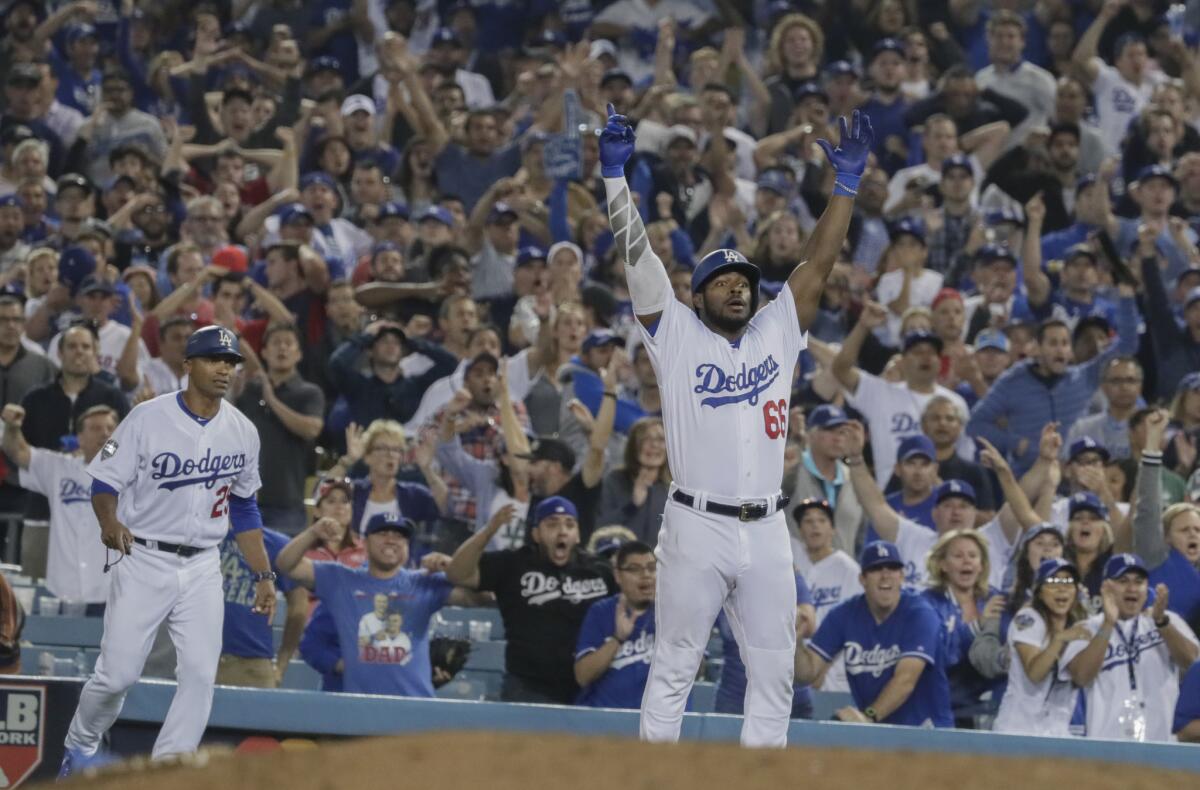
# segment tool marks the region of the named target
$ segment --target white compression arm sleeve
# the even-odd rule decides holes
[[[626,178],[603,178],[606,191],[610,224],[615,238],[614,243],[618,254],[622,259],[628,287],[635,314],[644,315],[659,313],[665,308],[667,299],[672,298],[672,287],[663,263],[651,249],[644,225],[632,198]]]

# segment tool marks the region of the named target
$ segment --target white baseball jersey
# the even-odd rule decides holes
[[[933,392],[927,393],[914,392],[903,382],[893,383],[860,370],[857,389],[853,393],[847,392],[847,402],[865,417],[869,429],[877,483],[882,488],[886,485],[892,474],[899,445],[904,438],[922,433],[920,419],[927,405],[934,396],[942,396],[951,400],[959,411],[965,426],[970,412],[961,396],[941,385],[935,385]],[[970,442],[964,432],[963,441]]]
[[[49,552],[47,562],[47,586],[57,597],[90,603],[104,603],[108,598],[109,578],[102,570],[105,563],[105,548],[100,540],[101,530],[91,505],[91,479],[81,456],[60,453],[38,448],[31,448],[29,466],[19,472],[20,486],[45,496],[49,499],[50,515]]]
[[[1016,648],[1016,644],[1025,644],[1041,650],[1049,645],[1050,639],[1044,617],[1033,607],[1025,607],[1018,611],[1007,631],[1007,648],[1010,658],[1007,686],[993,727],[994,731],[1033,735],[1070,737],[1070,722],[1076,706],[1078,691],[1070,681],[1061,679],[1056,667],[1039,682],[1032,681],[1028,676]]]
[[[895,543],[905,564],[905,587],[918,593],[928,585],[926,561],[930,552],[940,536],[937,532],[901,516],[898,525]],[[1003,582],[1006,569],[1017,544],[1008,540],[997,516],[975,531],[987,541],[989,554],[989,585],[998,589],[1004,589]]]
[[[799,326],[792,292],[785,286],[777,297],[753,317],[741,339],[732,343],[707,328],[695,313],[674,298],[668,298],[659,322],[650,330],[638,323],[659,382],[669,461],[676,485],[688,492],[710,494],[731,501],[776,497],[782,480],[789,400],[794,369],[808,338]],[[719,441],[722,453],[704,452]]]
[[[178,378],[168,365],[159,357],[154,357],[141,368],[141,372],[156,396],[178,391],[187,388],[188,377],[186,373]]]
[[[856,561],[843,551],[837,549],[830,555],[815,563],[810,560],[802,542],[793,538],[793,565],[809,588],[816,616],[816,626],[820,625],[830,611],[839,604],[863,592],[859,578],[861,571]],[[845,672],[844,659],[840,652],[827,671],[820,688],[824,691],[848,691],[849,687]]]
[[[910,282],[908,303],[913,307],[919,306],[929,308],[944,284],[944,275],[929,269],[923,269]],[[898,298],[903,290],[904,274],[899,269],[883,273],[876,286],[876,300],[881,304],[886,305]],[[882,343],[892,346],[899,346],[901,342],[901,316],[888,309],[886,323],[877,333]]]
[[[1129,705],[1142,703],[1145,725],[1144,741],[1169,741],[1174,710],[1179,694],[1178,669],[1172,661],[1164,639],[1147,613],[1141,613],[1137,617],[1117,622],[1114,626],[1100,671],[1090,685],[1083,689],[1086,703],[1086,735],[1090,738],[1132,740],[1128,726],[1121,722]],[[1068,665],[1090,642],[1081,639],[1068,644],[1059,663],[1061,678],[1070,680]],[[1166,613],[1172,625],[1194,644],[1200,644],[1186,622],[1172,611]],[[1098,614],[1084,621],[1090,632],[1096,635],[1103,621],[1103,614]]]
[[[1107,153],[1112,155],[1117,153],[1130,123],[1150,101],[1154,89],[1165,77],[1159,72],[1147,72],[1141,84],[1136,85],[1128,81],[1114,68],[1098,58],[1093,58],[1092,63],[1098,66],[1098,74],[1091,87],[1093,93],[1098,125]]]
[[[117,366],[131,332],[130,328],[114,320],[108,320],[99,329],[98,355],[101,369],[115,376],[117,375]],[[47,350],[47,356],[57,365],[61,367],[61,360],[59,344],[62,336],[61,332],[54,336]],[[152,359],[144,342],[138,338],[138,363],[139,379],[147,364]]]
[[[181,392],[159,396],[136,406],[120,424],[102,450],[87,467],[88,474],[118,491],[118,518],[137,537],[203,548],[217,545],[229,531],[229,495],[251,498],[261,486],[259,471],[260,438],[252,422],[228,402],[222,402],[216,416],[204,421],[187,410]]]

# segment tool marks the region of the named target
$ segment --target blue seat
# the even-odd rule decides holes
[[[285,689],[318,691],[321,687],[321,675],[315,670],[301,660],[291,660],[288,665],[281,687]]]
[[[506,641],[494,641],[472,643],[470,655],[465,668],[476,670],[483,670],[495,672],[504,672],[504,653],[506,646]]]
[[[26,619],[21,639],[38,644],[92,648],[98,648],[103,631],[103,618],[29,615]]]
[[[714,711],[715,702],[716,684],[708,682],[696,682],[693,686],[692,694],[690,698],[691,704],[690,711],[698,713],[709,713]]]

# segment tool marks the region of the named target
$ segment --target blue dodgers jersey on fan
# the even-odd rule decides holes
[[[873,704],[892,677],[897,663],[905,657],[919,658],[926,664],[913,691],[905,702],[883,721],[889,724],[944,727],[953,727],[948,681],[945,672],[940,620],[933,608],[918,595],[903,591],[896,609],[884,622],[877,624],[867,605],[865,595],[858,595],[830,611],[810,642],[812,649],[830,663],[839,651],[843,652],[849,686],[856,705],[860,710]]]
[[[231,531],[219,546],[225,602],[224,612],[222,653],[247,658],[273,658],[275,654],[272,627],[265,616],[250,611],[254,604],[256,584],[252,577],[253,572],[238,547]],[[276,562],[278,554],[289,541],[288,537],[276,531],[264,528],[261,532],[271,566],[278,576],[276,584],[280,591],[287,592],[294,585],[277,571]]]
[[[442,573],[431,574],[403,569],[390,579],[371,577],[365,567],[351,569],[334,562],[314,562],[314,592],[330,610],[336,627],[344,665],[344,692],[421,697],[433,697],[428,627],[431,616],[446,604],[453,587]]]
[[[1169,589],[1168,609],[1176,613],[1191,625],[1200,622],[1200,571],[1177,549],[1171,548],[1165,561],[1150,572],[1149,583],[1151,592],[1158,583],[1164,583]]]
[[[1185,674],[1180,686],[1180,691],[1173,718],[1172,733],[1177,733],[1194,720],[1200,720],[1200,659],[1192,664]]]
[[[746,685],[745,667],[734,634],[723,609],[718,615],[716,626],[722,640],[722,668],[716,689],[715,702],[716,713],[743,714]],[[796,684],[793,688],[793,718],[798,718],[803,709],[811,707],[812,695],[810,686]],[[798,572],[795,576],[797,592],[796,605],[806,604],[813,605],[813,598],[803,578]]]
[[[636,619],[633,632],[620,648],[606,672],[598,679],[582,689],[576,700],[576,705],[609,708],[640,708],[654,646],[655,634],[654,610],[652,606]],[[576,660],[600,648],[609,636],[614,636],[616,609],[620,596],[614,595],[595,602],[588,610],[580,627],[575,655]]]

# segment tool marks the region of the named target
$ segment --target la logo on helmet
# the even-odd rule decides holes
[[[221,329],[219,333],[219,341],[222,346],[228,348],[232,348],[232,336],[226,329]]]

